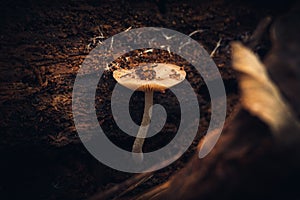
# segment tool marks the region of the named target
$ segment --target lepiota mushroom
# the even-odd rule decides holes
[[[152,115],[153,96],[153,92],[156,91],[164,92],[167,89],[181,82],[185,79],[186,73],[183,68],[173,64],[160,63],[152,64],[148,63],[131,69],[118,69],[113,72],[113,76],[118,83],[130,89],[135,90],[141,91],[145,92],[145,103],[143,117],[141,124],[132,148],[133,158],[137,161],[143,161],[143,155],[142,148],[147,134],[151,119]]]

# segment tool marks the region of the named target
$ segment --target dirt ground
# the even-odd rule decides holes
[[[2,160],[0,166],[0,199],[87,199],[97,192],[104,191],[134,175],[117,171],[98,162],[83,146],[76,132],[72,117],[71,100],[72,88],[78,69],[89,52],[103,40],[129,28],[150,27],[162,27],[172,29],[188,35],[194,31],[202,29],[201,33],[197,33],[191,37],[202,44],[209,54],[220,39],[221,43],[213,58],[223,78],[227,95],[227,115],[230,116],[238,102],[238,91],[235,73],[230,66],[230,42],[236,40],[245,41],[251,34],[260,20],[269,15],[275,18],[287,9],[289,5],[273,4],[269,1],[257,2],[247,2],[219,0],[209,1],[154,1],[88,1],[78,0],[60,1],[56,0],[44,1],[26,0],[22,1],[3,1],[0,10],[0,111],[0,153]],[[208,91],[199,74],[189,70],[188,65],[178,59],[168,61],[184,66],[197,93],[201,112],[200,127],[197,137],[187,152],[175,163],[155,173],[153,177],[131,192],[125,195],[130,196],[165,181],[174,173],[183,167],[195,150],[195,146],[207,128],[210,117],[210,101]],[[129,151],[134,139],[114,130],[115,124],[111,122],[112,117],[109,111],[111,91],[116,83],[112,77],[112,73],[109,70],[101,80],[107,87],[98,89],[99,107],[98,118],[108,137],[118,145]],[[172,139],[179,120],[175,117],[169,119],[161,133],[162,137],[146,140],[145,147],[147,151],[155,150]],[[140,124],[144,103],[136,103],[138,99],[143,99],[143,93],[135,92],[130,106],[133,111],[132,119]],[[265,37],[255,50],[262,58],[270,47],[269,38]],[[168,60],[164,52],[156,51],[154,61],[161,62]],[[161,102],[164,96],[158,94],[154,101]]]

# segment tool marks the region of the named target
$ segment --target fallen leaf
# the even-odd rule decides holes
[[[277,139],[279,139],[280,143],[290,144],[294,142],[299,142],[299,136],[300,124],[295,115],[281,94],[279,90],[269,77],[265,67],[256,55],[250,50],[237,41],[232,44],[232,54],[233,68],[239,72],[240,72],[239,80],[239,84],[241,91],[241,102],[244,108],[254,115],[258,117],[268,125]]]

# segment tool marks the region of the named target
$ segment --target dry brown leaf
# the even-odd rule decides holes
[[[243,107],[251,113],[259,118],[267,124],[268,124],[277,139],[282,143],[288,144],[300,141],[299,135],[300,125],[292,110],[281,95],[279,90],[269,77],[265,67],[260,61],[258,57],[250,50],[237,41],[232,44],[232,52],[233,68],[239,72],[240,72],[240,78],[239,83],[241,91],[241,100]]]

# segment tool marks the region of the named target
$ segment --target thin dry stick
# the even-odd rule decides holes
[[[213,57],[216,51],[220,46],[222,39],[223,38],[220,38],[216,45],[216,46],[213,50],[210,55],[210,57]]]
[[[124,31],[125,32],[127,32],[132,29],[132,26],[131,26]]]
[[[145,177],[136,183],[132,185],[127,189],[112,199],[114,200],[118,199],[127,193],[133,190],[143,183],[147,181],[148,180],[154,176],[151,174],[150,175]]]
[[[201,33],[205,31],[201,29],[197,29],[199,30],[196,30],[189,34],[189,38],[190,37],[197,33]]]

